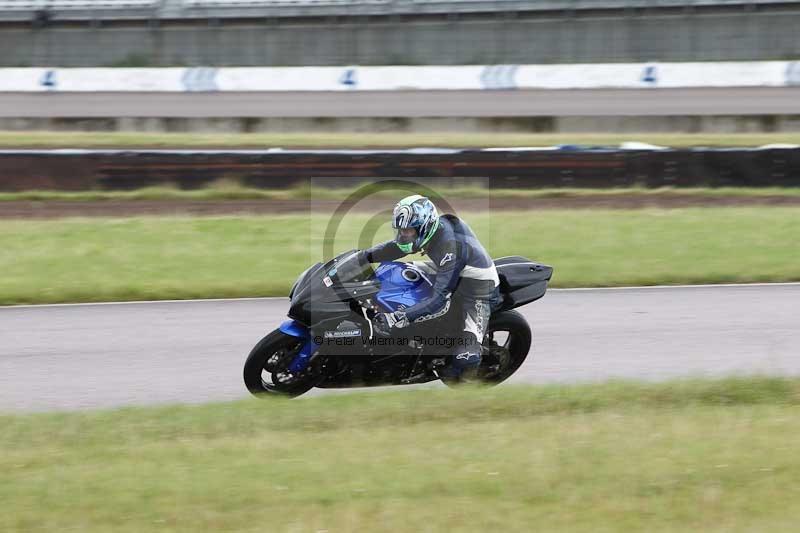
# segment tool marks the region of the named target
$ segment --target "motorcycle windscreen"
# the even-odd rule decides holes
[[[358,251],[354,250],[339,256],[329,263],[330,267],[326,275],[332,282],[337,281],[341,283],[362,282],[370,280],[374,278],[374,270],[371,264]]]

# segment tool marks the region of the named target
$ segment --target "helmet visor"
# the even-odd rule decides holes
[[[396,236],[396,242],[399,244],[411,244],[417,239],[418,233],[416,228],[398,228]]]

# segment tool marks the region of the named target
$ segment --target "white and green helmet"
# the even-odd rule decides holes
[[[419,195],[413,195],[404,198],[397,203],[393,211],[392,227],[397,230],[395,241],[402,251],[409,253],[422,249],[433,236],[439,226],[439,216],[435,205],[426,197]],[[402,235],[400,229],[412,228],[417,229],[415,237],[407,237]]]

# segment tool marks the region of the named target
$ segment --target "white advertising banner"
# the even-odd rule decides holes
[[[800,63],[785,61],[764,62],[652,63],[631,63],[552,65],[405,66],[280,67],[228,68],[199,67],[185,68],[18,68],[0,69],[0,92],[41,92],[52,91],[75,92],[137,92],[252,91],[259,92],[282,91],[375,91],[442,90],[647,88],[736,87],[774,87],[800,84]]]

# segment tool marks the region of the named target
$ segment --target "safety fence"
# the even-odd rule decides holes
[[[766,61],[758,62],[634,63],[582,64],[566,65],[518,65],[341,67],[143,68],[0,68],[0,92],[188,92],[239,91],[252,92],[289,91],[367,91],[446,90],[545,89],[739,87],[775,87],[800,85],[800,61]]]
[[[189,4],[187,0],[129,0],[0,0],[0,56],[0,67],[251,67],[284,66],[557,64],[663,61],[667,62],[800,60],[800,40],[796,38],[800,20],[800,4],[795,0],[397,0],[387,2],[366,0],[274,0],[249,4],[221,1],[216,5]]]
[[[202,150],[143,150],[139,151],[79,150],[0,150],[0,191],[46,189],[54,190],[131,189],[159,185],[174,185],[184,188],[198,188],[220,179],[237,181],[246,186],[280,188],[301,184],[312,178],[323,179],[332,186],[352,183],[354,179],[411,178],[428,180],[432,184],[443,185],[463,182],[463,178],[487,179],[490,187],[514,188],[575,187],[609,188],[614,187],[645,187],[800,186],[800,146],[770,146],[754,149],[663,149],[634,145],[634,149],[569,147],[514,149],[460,150],[443,149],[366,151]]]

